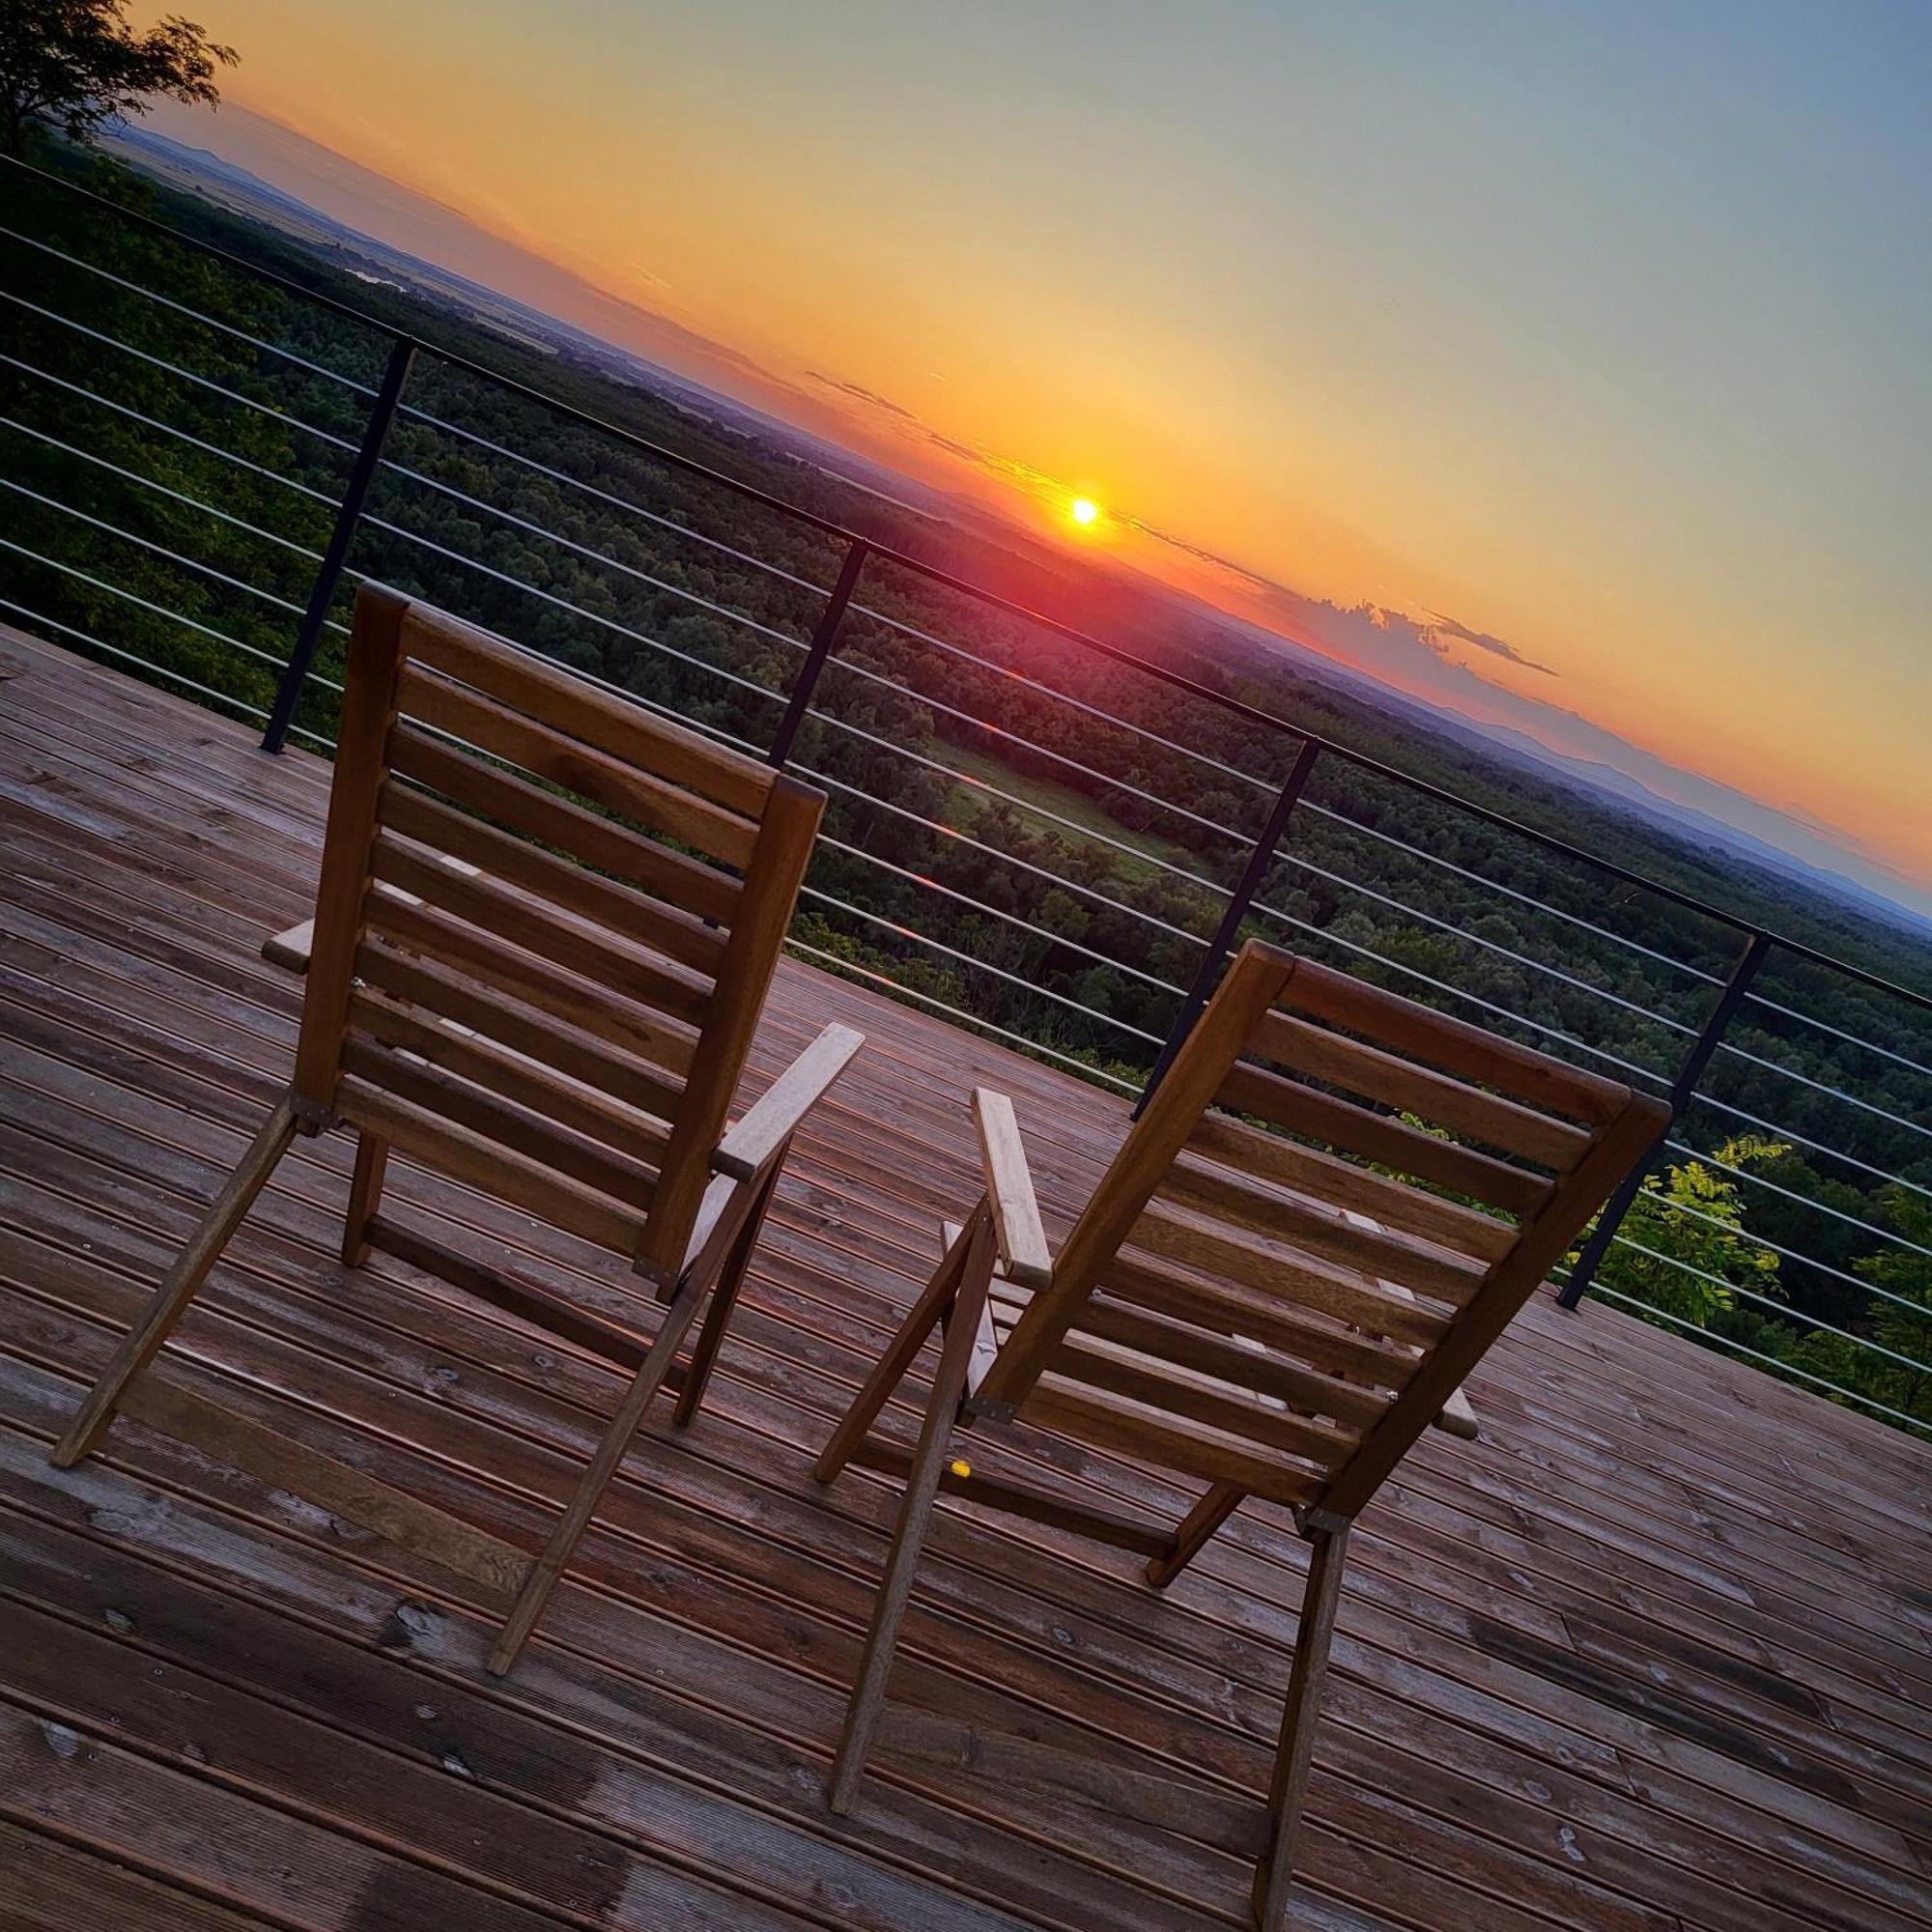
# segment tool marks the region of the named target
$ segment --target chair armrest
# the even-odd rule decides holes
[[[997,1249],[1009,1279],[1029,1289],[1043,1289],[1051,1280],[1051,1260],[1014,1112],[1009,1097],[994,1090],[981,1088],[974,1090],[973,1109],[992,1213]]]
[[[314,922],[312,918],[297,925],[272,935],[262,945],[261,953],[265,961],[299,976],[305,975],[309,968],[314,940]],[[482,877],[480,867],[448,854],[433,853],[432,857],[450,870],[468,877]],[[375,889],[411,904],[421,904],[418,895],[380,883]]]
[[[750,1180],[776,1155],[811,1107],[840,1074],[866,1039],[864,1035],[842,1024],[832,1023],[811,1042],[723,1137],[710,1161],[714,1172],[740,1180]]]
[[[313,947],[314,922],[311,918],[284,931],[272,935],[262,945],[261,953],[266,961],[298,976],[306,975]]]

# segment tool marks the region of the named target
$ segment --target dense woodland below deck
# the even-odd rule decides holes
[[[985,1022],[1115,1085],[1137,1083],[1168,1031],[1218,912],[1297,744],[1053,634],[874,559],[794,756],[833,801],[794,939],[808,956],[884,978],[953,1017]],[[0,365],[9,548],[0,552],[0,613],[77,645],[96,639],[259,711],[269,703],[364,421],[388,347],[382,334],[15,177],[7,225],[283,350],[282,356],[20,242],[0,242],[0,287],[96,334],[10,302],[14,363]],[[359,574],[397,584],[754,748],[768,745],[842,554],[835,539],[427,356],[418,360],[336,614]],[[1780,955],[1734,1024],[1684,1125],[1687,1146],[1638,1206],[1598,1281],[1669,1316],[1932,1425],[1932,1013]],[[1672,1073],[1740,951],[1735,930],[1603,877],[1466,811],[1329,757],[1320,763],[1249,928],[1602,1069]],[[1932,985],[1928,949],[1905,931],[1667,834],[1248,651],[1230,655],[1206,620],[1034,554],[970,541],[831,478],[796,452],[333,267],[286,242],[96,162],[89,184],[508,375],[1439,785],[1906,984]],[[327,742],[334,694],[317,682],[298,714],[304,743]],[[318,672],[340,674],[341,631],[327,637]]]

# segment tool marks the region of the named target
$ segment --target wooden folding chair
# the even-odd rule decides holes
[[[986,1089],[973,1096],[986,1190],[961,1228],[946,1228],[944,1260],[823,1453],[816,1474],[829,1482],[850,1462],[905,1476],[904,1498],[833,1772],[833,1808],[854,1804],[936,1491],[948,1492],[1146,1554],[1150,1581],[1164,1588],[1249,1494],[1289,1506],[1312,1552],[1268,1806],[1257,1829],[1200,1822],[1213,1811],[1167,1780],[1102,1766],[1084,1787],[1078,1760],[1011,1739],[961,1749],[928,1719],[893,1721],[894,1747],[1038,1777],[1103,1804],[1258,1855],[1255,1910],[1267,1932],[1286,1925],[1291,1875],[1350,1523],[1664,1123],[1663,1103],[1272,948],[1252,942],[1239,954],[1060,1249],[1050,1257],[1010,1102]],[[976,1470],[954,1451],[957,1431],[1015,1417],[1208,1485],[1177,1526]],[[944,1337],[922,1433],[912,1456],[872,1436],[874,1420],[936,1326]]]
[[[509,1611],[490,1668],[508,1670],[591,1517],[652,1397],[672,1378],[681,1382],[676,1420],[696,1413],[794,1129],[863,1041],[850,1028],[830,1025],[727,1133],[724,1125],[824,807],[823,795],[426,607],[367,587],[357,600],[315,919],[269,951],[308,973],[293,1082],[84,1403],[53,1457],[67,1467],[97,1447],[119,1407],[385,1535],[415,1544],[500,1599]],[[342,1246],[347,1264],[380,1247],[636,1372],[598,1450],[538,1559],[393,1487],[264,1430],[168,1377],[139,1380],[296,1135],[343,1125],[358,1134]],[[628,1259],[667,1305],[653,1339],[445,1246],[380,1209],[390,1149]],[[687,1365],[673,1364],[708,1294],[711,1304]]]

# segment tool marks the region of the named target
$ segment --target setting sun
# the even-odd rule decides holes
[[[1098,505],[1087,497],[1081,497],[1073,499],[1070,505],[1070,514],[1073,521],[1083,526],[1091,526],[1097,522],[1099,515]]]

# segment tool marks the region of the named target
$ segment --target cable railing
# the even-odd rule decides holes
[[[434,342],[115,205],[84,197],[151,243],[256,292],[234,315],[213,314],[14,225],[0,240],[31,253],[31,297],[0,285],[23,323],[0,366],[19,379],[0,425],[0,484],[19,510],[0,546],[4,614],[265,724],[265,744],[328,747],[345,595],[369,580],[421,593],[651,709],[812,779],[833,801],[791,943],[800,956],[1136,1098],[1145,1097],[1244,932],[1280,933],[1360,973],[1665,1093],[1673,1122],[1566,1269],[1561,1301],[1601,1294],[1889,1421],[1932,1429],[1932,1221],[1911,1218],[1931,1192],[1932,1011],[1926,995],[1341,742],[1332,733],[1023,605]],[[1736,1197],[1723,1212],[1664,1182],[1695,1162]],[[1695,1318],[1642,1285],[1654,1277],[1708,1298]],[[25,169],[59,205],[85,192]]]

